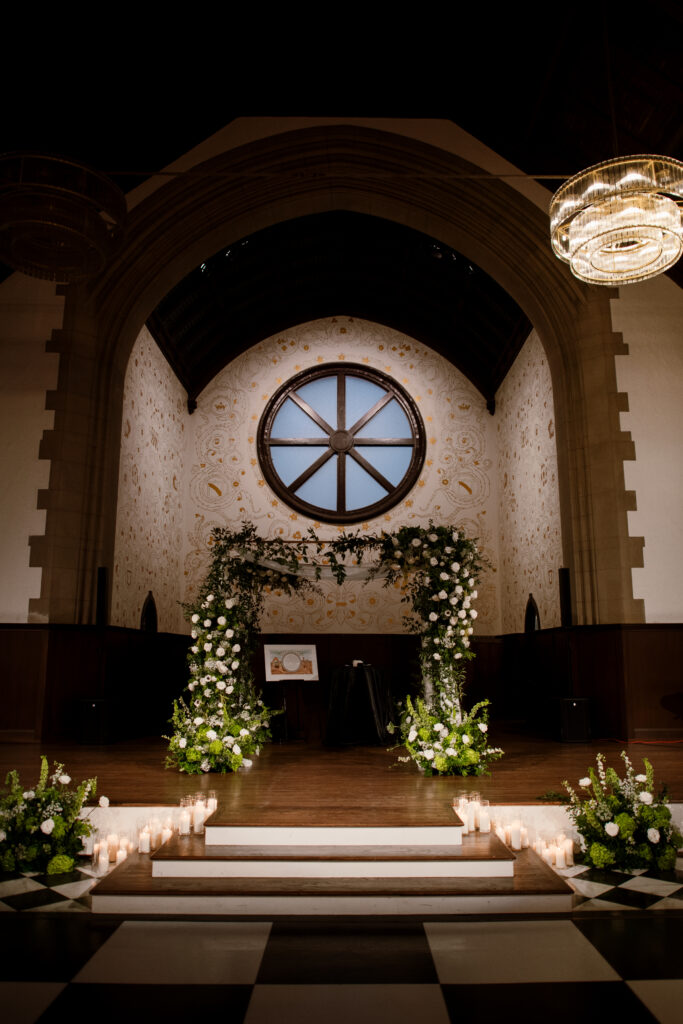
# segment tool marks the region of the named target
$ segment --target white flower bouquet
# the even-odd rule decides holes
[[[568,812],[580,833],[585,862],[598,868],[634,869],[655,868],[669,870],[674,869],[677,851],[683,840],[672,821],[671,812],[667,804],[665,787],[656,797],[654,789],[654,771],[649,761],[644,759],[645,773],[636,774],[626,752],[621,752],[627,774],[622,779],[612,767],[605,767],[605,755],[597,754],[597,768],[590,768],[587,776],[579,780],[579,787],[584,793],[577,793],[565,780],[564,785],[571,797]]]

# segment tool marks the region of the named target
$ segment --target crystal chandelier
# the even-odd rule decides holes
[[[683,162],[667,157],[648,155],[638,155],[604,161],[573,176],[555,193],[550,205],[551,239],[555,254],[570,265],[573,275],[587,283],[613,286],[641,281],[664,272],[679,258],[683,249],[683,223],[679,203],[683,198]]]

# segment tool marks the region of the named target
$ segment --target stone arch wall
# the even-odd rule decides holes
[[[43,451],[52,461],[50,486],[42,499],[47,510],[46,536],[32,539],[32,563],[44,566],[41,597],[32,603],[33,611],[54,621],[90,622],[94,617],[95,571],[98,564],[112,564],[123,381],[128,355],[142,324],[158,301],[181,277],[220,246],[276,221],[316,211],[343,209],[372,213],[412,226],[456,248],[488,272],[515,298],[535,326],[549,359],[555,395],[565,558],[573,572],[575,613],[579,622],[642,621],[642,603],[632,600],[631,567],[642,563],[642,539],[628,537],[627,511],[634,503],[624,486],[623,459],[633,457],[629,436],[620,430],[614,356],[624,348],[611,329],[608,291],[584,288],[551,254],[547,241],[547,221],[538,208],[498,179],[467,178],[479,169],[449,152],[405,136],[341,125],[287,132],[244,146],[209,161],[204,169],[216,172],[203,178],[179,179],[153,193],[132,212],[127,245],[114,264],[91,285],[67,289],[64,327],[54,338],[53,347],[60,355],[60,384],[51,399],[56,425],[44,436]]]

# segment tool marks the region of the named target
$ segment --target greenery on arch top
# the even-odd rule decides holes
[[[212,534],[212,563],[196,605],[186,609],[192,621],[192,643],[188,657],[191,676],[186,696],[175,703],[167,763],[187,772],[235,770],[251,758],[270,737],[270,712],[256,693],[250,665],[259,633],[259,622],[266,595],[273,590],[288,594],[318,589],[319,580],[330,576],[339,584],[365,570],[365,580],[382,579],[386,587],[399,583],[410,611],[405,620],[408,628],[421,635],[421,695],[413,705],[407,700],[397,729],[409,755],[426,774],[480,774],[503,752],[488,745],[487,701],[479,703],[468,715],[463,706],[464,663],[474,656],[470,646],[476,612],[477,582],[485,563],[474,541],[457,528],[430,523],[426,526],[404,526],[394,533],[371,535],[343,533],[333,540],[321,541],[312,529],[299,541],[261,538],[252,524],[244,523],[238,532],[218,527]]]

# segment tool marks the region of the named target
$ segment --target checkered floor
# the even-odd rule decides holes
[[[683,1003],[683,913],[659,914],[636,910],[569,917],[430,920],[374,918],[351,919],[327,918],[239,922],[224,920],[123,920],[88,914],[1,914],[0,1006],[5,1024],[87,1019],[106,1022],[132,1018],[169,1021],[213,1018],[233,1024],[269,1024],[325,1020],[325,1024],[360,1024],[388,1020],[395,1024],[512,1020],[566,1022],[610,1020],[679,1022]]]
[[[683,858],[678,858],[675,870],[668,872],[647,871],[621,872],[595,869],[579,865],[559,872],[576,892],[574,911],[618,909],[683,910]],[[51,876],[40,874],[27,876],[18,874],[0,874],[0,911],[53,911],[80,912],[89,911],[91,904],[89,890],[96,884],[97,876],[89,867],[80,867],[69,874]]]

